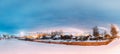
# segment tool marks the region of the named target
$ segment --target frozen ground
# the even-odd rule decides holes
[[[109,45],[103,46],[78,46],[64,45],[50,44],[41,43],[33,42],[26,41],[14,40],[0,40],[0,54],[120,54],[120,40],[117,39],[115,40],[111,43]]]

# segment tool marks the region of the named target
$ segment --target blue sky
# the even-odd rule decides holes
[[[0,32],[6,32],[10,33],[17,32],[20,30],[31,30],[37,28],[41,29],[59,27],[69,27],[83,29],[81,28],[90,29],[93,27],[97,25],[100,26],[105,26],[111,24],[111,23],[120,25],[120,21],[119,23],[120,17],[120,7],[119,0],[0,0]]]

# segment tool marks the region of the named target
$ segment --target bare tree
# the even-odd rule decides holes
[[[98,37],[99,35],[99,30],[97,26],[96,25],[93,29],[93,36]]]
[[[116,37],[118,33],[117,28],[114,24],[111,24],[111,35],[115,37]]]

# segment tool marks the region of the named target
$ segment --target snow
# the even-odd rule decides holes
[[[42,40],[38,40],[36,41],[40,41],[53,42],[105,42],[109,40],[98,40],[100,41],[92,40],[82,41],[78,40],[80,41],[72,40],[60,40],[62,39],[56,40],[49,39],[46,39]]]
[[[9,39],[11,40],[0,40],[0,54],[119,54],[120,52],[120,39],[117,39],[113,41],[113,42],[108,45],[100,46],[76,46],[66,45],[52,44],[41,43],[35,42],[24,41],[12,39],[13,40]]]

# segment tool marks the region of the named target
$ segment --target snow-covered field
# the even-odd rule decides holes
[[[120,40],[117,39],[113,41],[113,42],[108,45],[102,46],[78,46],[64,45],[53,44],[39,43],[35,42],[23,41],[12,39],[14,40],[0,40],[0,54],[120,54]]]
[[[44,40],[40,40],[40,41],[53,42],[105,42],[109,40],[101,40],[97,41],[95,40],[91,41],[93,40],[82,41],[70,40],[57,40],[48,39]],[[39,40],[38,39],[38,41],[39,41]]]

